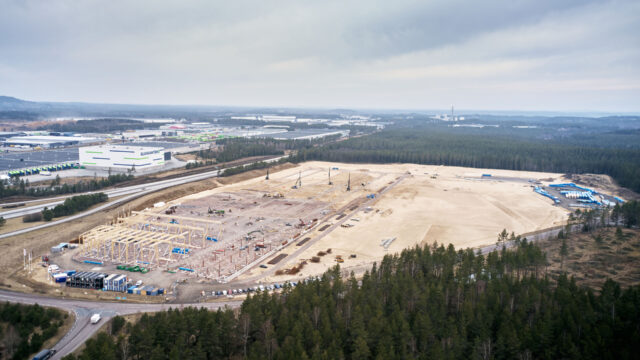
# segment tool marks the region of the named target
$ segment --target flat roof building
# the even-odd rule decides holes
[[[15,136],[6,139],[3,141],[3,145],[8,147],[15,146],[31,147],[52,148],[77,145],[92,143],[98,142],[97,138],[74,136]]]
[[[79,165],[91,168],[110,169],[118,170],[139,169],[143,170],[150,168],[164,166],[165,160],[170,160],[170,152],[167,159],[163,147],[149,147],[121,145],[99,145],[79,148]]]

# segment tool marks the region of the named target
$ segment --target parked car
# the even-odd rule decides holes
[[[266,270],[267,266],[267,265],[262,264],[258,267],[263,268],[265,268]]]

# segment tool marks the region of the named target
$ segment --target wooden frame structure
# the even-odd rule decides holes
[[[143,265],[150,267],[177,261],[189,255],[185,249],[197,249],[206,247],[206,240],[213,232],[212,224],[217,225],[218,237],[222,231],[222,226],[219,221],[161,214],[150,212],[140,212],[134,211],[130,217],[120,218],[112,225],[102,225],[84,233],[80,237],[82,246],[80,252],[83,257],[124,264]],[[184,222],[192,223],[190,225],[177,223],[177,219]],[[171,222],[163,222],[159,220],[171,218]],[[181,250],[173,252],[177,248]]]

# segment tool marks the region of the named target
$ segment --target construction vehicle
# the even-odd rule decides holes
[[[301,174],[301,172],[299,172],[299,176],[295,183],[292,187],[292,189],[297,189],[302,187]]]
[[[344,263],[344,260],[341,255],[337,255],[335,256],[336,262],[340,263]]]
[[[33,360],[45,360],[49,359],[54,355],[55,355],[57,351],[53,349],[45,349],[41,351],[33,357]]]

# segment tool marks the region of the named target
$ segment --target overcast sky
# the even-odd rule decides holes
[[[532,0],[501,0],[375,1],[371,0],[213,1],[132,1],[0,0],[0,94],[41,101],[76,101],[114,103],[178,104],[426,109],[455,107],[463,109],[640,112],[640,1]]]

